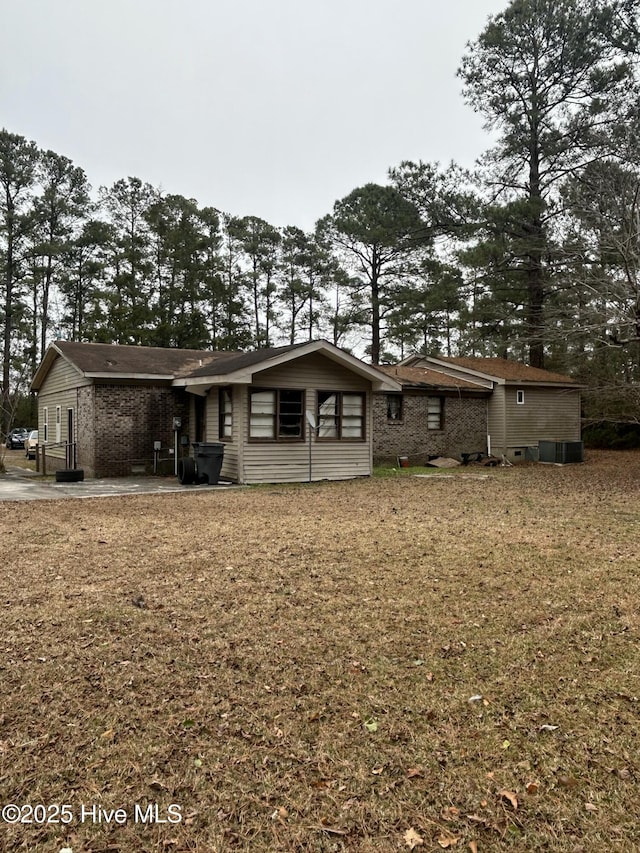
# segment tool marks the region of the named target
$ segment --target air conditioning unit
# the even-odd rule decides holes
[[[539,450],[539,461],[543,462],[560,464],[579,463],[584,462],[584,445],[582,441],[556,441],[540,440],[538,444]]]

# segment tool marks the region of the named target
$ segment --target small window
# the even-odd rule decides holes
[[[56,443],[61,443],[61,406],[56,406],[56,422],[55,427],[56,439]]]
[[[351,393],[319,391],[318,396],[318,439],[333,440],[364,440],[365,428],[365,395],[361,393]]]
[[[222,388],[219,392],[219,438],[228,440],[232,438],[233,430],[232,388]]]
[[[47,443],[48,439],[48,407],[43,407],[43,443]]]
[[[519,388],[516,392],[516,403],[519,405],[524,405],[525,400],[524,399],[524,390],[520,389]]]
[[[387,416],[387,420],[394,422],[401,421],[403,418],[403,399],[401,395],[395,394],[391,394],[386,396]]]
[[[427,426],[428,430],[442,430],[443,416],[443,398],[439,397],[429,397],[427,403]]]
[[[304,440],[303,431],[303,424],[304,392],[300,390],[256,390],[250,390],[249,436],[253,439],[272,440]]]

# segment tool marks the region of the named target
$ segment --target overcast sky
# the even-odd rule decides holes
[[[388,169],[405,159],[472,164],[488,144],[480,118],[463,102],[456,73],[467,42],[479,35],[489,16],[505,9],[506,0],[45,0],[2,0],[3,45],[0,54],[0,126],[34,140],[39,146],[67,156],[84,169],[94,189],[131,175],[171,193],[178,193],[236,215],[257,215],[276,225],[311,229],[317,219],[331,211],[334,202],[365,182],[385,182]]]

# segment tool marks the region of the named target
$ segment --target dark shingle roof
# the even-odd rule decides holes
[[[248,352],[213,353],[212,355],[225,356],[221,358],[214,358],[207,361],[203,361],[203,365],[194,369],[188,374],[190,377],[207,376],[225,373],[230,373],[268,360],[307,345],[306,343],[271,348],[266,348]]]
[[[264,361],[302,345],[255,350],[251,352],[190,350],[129,345],[57,341],[55,347],[85,374],[107,374],[124,376],[143,375],[173,377],[202,376],[226,373]]]

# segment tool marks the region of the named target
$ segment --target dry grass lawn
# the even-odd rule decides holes
[[[1,505],[0,796],[4,804],[51,806],[19,813],[34,822],[0,826],[1,851],[168,851],[358,851],[637,851],[640,847],[638,811],[640,694],[639,617],[640,453],[591,453],[583,466],[471,469],[421,478],[400,476],[360,481],[165,495]],[[151,803],[167,823],[139,822]]]

